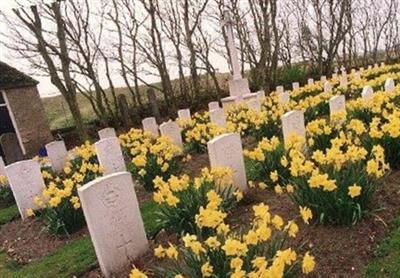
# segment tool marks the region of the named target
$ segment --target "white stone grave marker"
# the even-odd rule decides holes
[[[107,175],[114,173],[126,171],[126,167],[123,154],[117,137],[113,137],[111,138],[106,138],[99,141],[95,143],[96,152],[98,157],[99,163],[104,169],[104,174]]]
[[[229,96],[231,97],[226,97],[221,99],[223,109],[226,111],[228,111],[230,107],[231,107],[239,102],[238,98],[233,96]]]
[[[23,160],[25,161],[20,161],[7,166],[6,168],[7,177],[12,191],[17,204],[20,215],[23,220],[27,218],[27,209],[38,209],[38,207],[34,204],[33,200],[35,196],[42,196],[42,192],[45,188],[45,183],[42,176],[39,162],[32,160]]]
[[[395,90],[395,84],[393,79],[391,78],[387,78],[389,79],[386,79],[384,86],[385,87],[385,91],[389,93],[393,93]]]
[[[261,105],[260,101],[256,98],[254,99],[250,99],[247,103],[248,108],[256,110],[258,112],[262,111],[261,110]]]
[[[314,80],[311,78],[310,77],[307,81],[308,86],[309,85],[313,85],[314,84]]]
[[[321,76],[321,79],[320,80],[323,85],[327,80],[326,76]]]
[[[292,90],[295,91],[300,89],[300,85],[299,82],[293,82],[292,85]]]
[[[211,168],[220,167],[228,167],[232,169],[233,173],[233,179],[234,185],[238,187],[240,190],[245,191],[247,190],[247,180],[245,170],[242,145],[241,139],[239,134],[234,133],[230,133],[221,135],[209,141],[207,144],[210,163]]]
[[[345,96],[343,95],[339,95],[337,96],[333,96],[329,101],[330,114],[331,116],[339,112],[344,112],[346,111],[345,102]]]
[[[210,111],[210,121],[220,127],[226,127],[226,118],[224,110],[222,108],[218,108]]]
[[[6,176],[5,168],[5,164],[3,159],[0,155],[0,176]]]
[[[173,143],[178,146],[178,147],[183,148],[183,142],[181,132],[181,130],[179,126],[176,122],[172,121],[167,121],[169,122],[165,122],[162,124],[160,126],[161,135],[167,137],[171,139],[172,143]]]
[[[101,139],[116,137],[117,137],[116,132],[114,128],[105,128],[103,129],[102,129],[98,131],[99,137]]]
[[[45,147],[52,167],[55,172],[62,172],[67,161],[68,156],[68,152],[65,144],[64,141],[53,141],[53,142],[46,144]]]
[[[144,131],[148,131],[152,133],[154,137],[159,137],[159,130],[158,125],[156,121],[155,117],[149,117],[142,120],[143,129]]]
[[[181,119],[190,120],[191,118],[191,114],[190,109],[180,109],[182,110],[178,110],[178,117]]]
[[[279,93],[283,93],[284,91],[284,86],[278,86],[276,87],[276,91],[279,95]]]
[[[256,92],[257,98],[260,102],[263,102],[265,98],[265,91],[263,90],[258,91]]]
[[[290,95],[288,91],[286,91],[282,93],[279,93],[279,100],[281,104],[286,104],[288,103],[290,99]]]
[[[373,90],[371,86],[365,86],[362,91],[361,95],[363,100],[368,102],[373,100]]]
[[[290,138],[291,135],[294,134],[301,137],[306,138],[306,132],[304,120],[304,114],[303,112],[298,110],[294,110],[286,113],[282,116],[282,122],[283,134],[285,143],[287,143]]]
[[[220,102],[215,101],[214,102],[210,102],[208,105],[209,111],[220,108],[219,103]]]
[[[104,275],[108,278],[119,272],[126,267],[130,267],[133,260],[147,251],[149,244],[146,235],[134,187],[134,183],[130,173],[126,172],[117,173],[97,179],[89,183],[78,189],[78,192],[89,231],[93,243],[100,267]]]
[[[332,90],[332,84],[328,81],[327,80],[324,84],[324,92],[331,92]]]

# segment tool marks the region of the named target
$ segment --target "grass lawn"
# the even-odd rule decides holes
[[[2,225],[9,222],[14,218],[18,216],[19,212],[18,213],[18,209],[16,205],[14,205],[7,208],[4,208],[0,210],[0,225]]]
[[[33,277],[37,278],[58,277],[71,277],[80,275],[88,271],[97,265],[97,261],[94,249],[89,235],[84,237],[77,239],[57,249],[45,257],[40,261],[25,265],[20,265],[8,257],[4,252],[0,252],[0,277]],[[141,209],[143,217],[145,228],[148,235],[152,235],[156,232],[155,219],[155,211],[158,209],[156,203],[152,201],[147,201],[141,205]],[[0,217],[4,214],[4,210],[0,210]]]
[[[376,258],[369,263],[366,268],[365,277],[371,278],[386,277],[400,277],[400,217],[397,220],[393,222],[393,226],[391,231],[388,235],[378,246],[375,252]]]

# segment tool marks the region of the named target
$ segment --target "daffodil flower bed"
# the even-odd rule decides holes
[[[6,176],[0,175],[0,202],[2,205],[9,206],[15,203],[15,200],[12,192],[10,187]]]
[[[322,223],[341,224],[353,224],[361,219],[369,209],[370,202],[378,185],[380,184],[380,180],[385,174],[389,168],[385,161],[384,154],[384,150],[381,146],[377,145],[373,147],[370,155],[365,148],[357,144],[343,133],[340,136],[332,140],[332,147],[323,151],[317,150],[312,153],[310,157],[306,157],[301,151],[294,149],[289,152],[290,160],[291,184],[294,188],[293,192],[287,192],[293,201],[301,206],[306,206],[310,208],[318,221]]]
[[[209,116],[209,112],[205,112],[203,113],[195,113],[192,119],[179,119],[178,122],[182,130],[182,135],[186,148],[188,152],[203,153],[207,152],[207,142],[217,136],[222,134],[226,132],[225,128],[220,127],[214,123],[210,122]]]
[[[162,177],[163,180],[166,180],[172,175],[177,173],[179,169],[179,164],[182,159],[182,149],[172,143],[169,138],[162,136],[158,138],[154,138],[151,133],[136,129],[131,129],[131,131],[119,137],[125,156],[129,158],[128,169],[139,183],[148,191],[154,191],[154,186],[153,181],[157,176]]]
[[[248,135],[253,136],[256,140],[260,140],[264,137],[268,137],[281,133],[281,127],[280,118],[287,110],[287,108],[280,104],[276,96],[272,97],[268,97],[263,101],[260,112],[254,109],[249,109],[246,104],[242,104],[236,105],[229,109],[227,115],[227,128],[229,132],[235,132],[245,136]]]
[[[228,277],[242,278],[247,277],[285,277],[289,275],[299,275],[300,270],[303,274],[309,274],[315,269],[316,261],[309,251],[301,255],[293,248],[288,246],[288,238],[295,238],[299,230],[295,220],[285,222],[279,215],[272,215],[269,211],[269,207],[263,203],[253,206],[254,216],[249,228],[244,227],[239,231],[234,231],[222,220],[212,227],[210,234],[204,237],[194,234],[186,234],[182,239],[182,246],[177,246],[170,244],[166,246],[159,245],[154,251],[155,256],[169,260],[169,267],[158,267],[153,270],[156,277],[176,278],[189,277]],[[136,268],[130,273],[130,278],[149,277],[145,273]],[[308,208],[302,208],[301,215],[307,223],[312,216]],[[201,218],[201,211],[196,217]],[[199,229],[204,228],[199,224]]]
[[[204,168],[199,177],[191,179],[186,174],[179,177],[171,176],[167,182],[158,177],[153,181],[157,190],[154,194],[154,201],[159,204],[159,210],[157,214],[159,228],[175,232],[180,235],[187,233],[200,233],[204,235],[208,234],[212,228],[214,228],[227,216],[227,212],[243,197],[242,193],[234,188],[232,178],[232,170],[225,168],[215,168],[211,170]],[[200,232],[199,227],[203,229]]]
[[[85,221],[77,192],[78,188],[102,175],[103,171],[98,163],[94,146],[87,142],[85,144],[74,149],[74,159],[69,161],[61,174],[57,175],[47,170],[42,170],[42,174],[45,181],[46,186],[41,195],[34,198],[35,205],[41,209],[36,211],[28,209],[28,215],[32,216],[36,214],[44,219],[50,231],[55,234],[70,234],[80,229],[85,225]]]

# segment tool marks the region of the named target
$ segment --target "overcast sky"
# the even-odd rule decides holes
[[[32,74],[32,71],[28,62],[20,58],[18,59],[12,56],[12,55],[4,46],[0,44],[0,60],[5,62],[21,71],[31,75],[33,77],[40,82],[38,87],[40,93],[42,97],[50,96],[58,92],[57,88],[51,84],[50,79],[47,77],[39,76]],[[17,1],[22,4],[29,6],[28,0],[0,0],[0,10],[7,14],[13,17],[12,8],[17,7],[16,3]],[[212,54],[212,58],[213,62],[220,72],[225,72],[229,71],[228,66],[225,59],[221,55]],[[118,73],[113,79],[114,85],[118,87],[119,86],[124,86],[124,82]],[[157,76],[149,75],[146,79],[147,82],[155,82],[159,81]],[[0,29],[7,31],[7,25],[0,22]],[[170,72],[171,78],[176,78],[177,74],[175,72]],[[89,0],[90,2],[94,1],[94,2],[99,0]],[[49,3],[55,0],[49,0]],[[173,68],[170,69],[174,71]],[[104,80],[105,83],[107,80]]]
[[[25,63],[20,59],[15,59],[8,51],[3,45],[0,45],[0,60],[5,62],[14,67],[24,72],[29,73],[30,69],[29,68],[29,63]],[[40,82],[38,87],[40,92],[42,96],[47,96],[52,93],[57,92],[57,90],[51,83],[49,78],[38,76],[32,76]],[[6,13],[12,13],[12,8],[16,7],[15,0],[0,0],[0,10]],[[7,27],[6,25],[0,22],[0,29],[4,31]],[[24,3],[25,1],[21,0],[20,3]]]

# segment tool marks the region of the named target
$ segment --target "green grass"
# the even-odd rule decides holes
[[[78,276],[97,266],[97,261],[94,249],[89,235],[84,237],[77,239],[57,249],[39,261],[26,265],[20,265],[16,262],[10,259],[4,252],[0,252],[0,277],[14,278],[25,277],[39,278],[56,277],[64,278]],[[155,219],[155,213],[157,209],[157,204],[152,201],[147,201],[141,205],[141,210],[147,235],[151,235],[156,232]],[[4,209],[0,211],[1,216],[4,210]]]
[[[9,222],[13,219],[18,216],[19,213],[16,205],[13,205],[7,208],[4,208],[0,210],[0,225],[2,225]]]
[[[400,218],[393,222],[393,226],[391,231],[389,235],[379,244],[375,252],[375,258],[367,265],[365,273],[365,277],[369,278],[388,277],[400,277]]]

